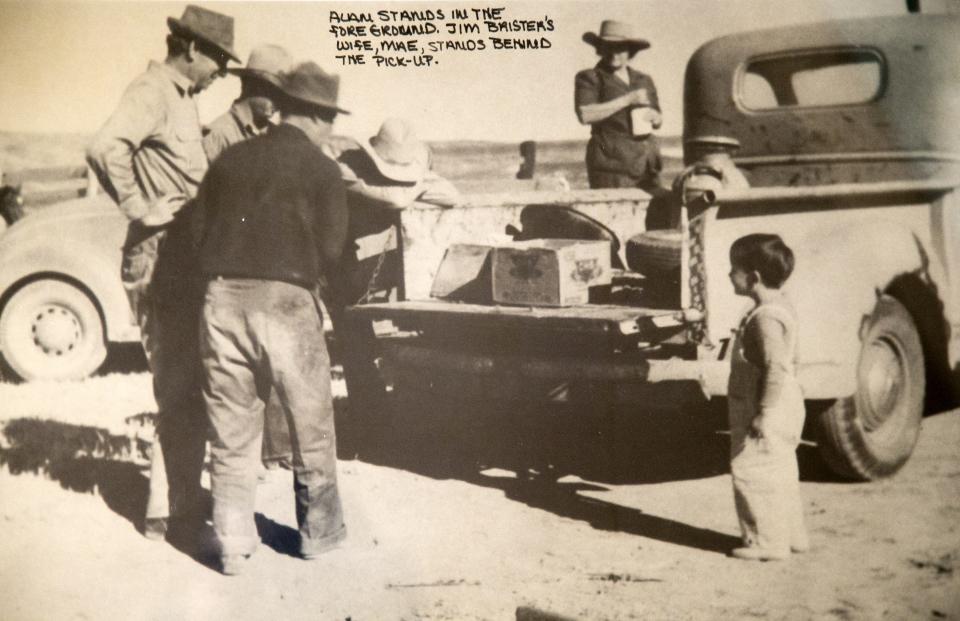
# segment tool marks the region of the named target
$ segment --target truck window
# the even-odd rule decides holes
[[[832,50],[763,58],[750,61],[737,84],[737,98],[742,106],[750,110],[766,110],[784,107],[802,106],[807,107],[857,104],[871,101],[880,95],[883,85],[884,67],[882,58],[878,53],[867,50]]]

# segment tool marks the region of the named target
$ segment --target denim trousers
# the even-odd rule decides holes
[[[121,277],[140,330],[141,339],[153,380],[154,397],[158,407],[156,430],[151,456],[149,491],[145,515],[146,519],[195,516],[203,517],[201,480],[208,429],[200,387],[201,374],[195,327],[198,320],[201,292],[197,279],[190,277],[180,265],[184,259],[161,232],[128,247],[124,252]]]
[[[253,279],[218,278],[208,281],[200,321],[200,351],[204,372],[203,395],[212,429],[212,488],[214,529],[223,555],[252,553],[258,542],[254,518],[257,465],[260,459],[265,406],[273,389],[280,404],[289,429],[297,520],[301,539],[301,554],[308,555],[319,553],[341,541],[346,534],[336,476],[336,445],[329,359],[316,295],[305,288],[284,282]]]
[[[377,341],[372,323],[369,319],[348,315],[346,311],[347,306],[358,303],[366,292],[370,275],[362,270],[353,250],[345,252],[337,271],[323,291],[323,298],[332,323],[348,395],[349,415],[354,427],[366,431],[371,430],[386,407],[386,388],[382,377],[374,362],[378,351]],[[281,464],[290,463],[291,443],[279,398],[273,392],[267,402],[263,443],[263,460],[265,464],[277,463]]]

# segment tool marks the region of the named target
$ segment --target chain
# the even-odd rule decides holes
[[[382,250],[379,255],[377,263],[367,284],[365,292],[355,304],[363,304],[367,302],[374,291],[376,287],[376,282],[383,267],[387,254],[394,237],[395,230],[395,226],[391,226]]]

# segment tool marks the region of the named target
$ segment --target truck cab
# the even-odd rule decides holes
[[[400,215],[401,301],[354,306],[350,312],[371,320],[390,320],[404,331],[402,337],[382,339],[384,364],[398,380],[428,390],[534,400],[570,394],[583,385],[641,403],[661,395],[688,394],[691,386],[707,397],[725,397],[732,335],[750,302],[735,296],[728,279],[730,245],[748,233],[778,233],[795,252],[797,268],[784,288],[799,312],[798,375],[806,398],[827,403],[814,420],[820,451],[837,473],[858,480],[893,475],[911,455],[924,413],[957,404],[960,351],[960,106],[960,18],[909,14],[901,17],[841,21],[729,35],[704,44],[687,63],[684,99],[684,160],[694,165],[702,137],[725,137],[741,145],[733,158],[751,187],[708,191],[695,209],[676,196],[662,201],[680,227],[659,235],[645,231],[648,213],[658,202],[639,190],[602,190],[474,196],[462,210],[410,209]],[[487,300],[429,296],[445,247],[460,243],[498,245],[507,231],[524,240],[532,237],[609,239],[614,256],[611,283],[586,304],[558,307],[496,305]],[[638,267],[630,242],[645,238],[641,256],[664,259]],[[483,266],[479,264],[473,289],[485,287]]]

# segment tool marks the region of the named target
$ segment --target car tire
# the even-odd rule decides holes
[[[627,263],[630,268],[646,276],[662,275],[679,269],[681,261],[682,234],[679,229],[650,230],[629,239],[626,245],[626,253]]]
[[[840,399],[820,414],[818,429],[820,450],[828,466],[836,473],[846,478],[857,480],[871,480],[892,476],[908,461],[918,438],[924,406],[925,376],[924,356],[919,334],[910,313],[899,301],[885,294],[879,300],[863,332],[861,350],[857,367],[857,391],[855,395]]]
[[[42,279],[25,284],[9,298],[0,314],[0,350],[6,363],[15,374],[25,381],[79,379],[89,376],[99,368],[106,356],[103,322],[95,302],[81,289],[65,281],[52,279]]]

